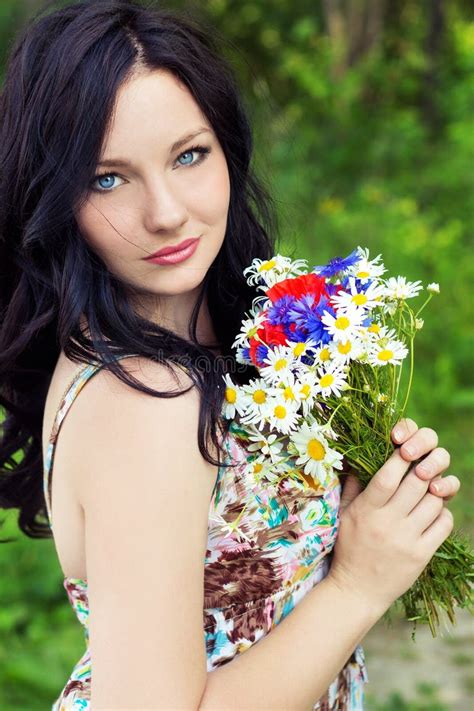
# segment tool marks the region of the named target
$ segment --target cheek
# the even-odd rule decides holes
[[[117,245],[117,237],[111,225],[98,209],[89,203],[76,214],[76,221],[81,234],[86,242],[98,253],[107,253],[110,248],[113,244]]]
[[[206,180],[201,183],[199,193],[200,210],[205,212],[208,219],[218,220],[224,219],[227,215],[230,199],[230,180],[227,165],[224,156],[209,172]]]

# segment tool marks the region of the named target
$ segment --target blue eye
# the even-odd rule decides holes
[[[187,155],[192,157],[193,151],[186,151],[185,153],[181,154],[181,156],[179,156],[178,160],[183,156],[185,156]],[[185,163],[185,165],[190,165],[190,163]]]
[[[101,174],[97,179],[101,188],[106,189],[112,187],[110,183],[111,179],[112,181],[117,177],[113,174]],[[104,183],[99,181],[105,181],[105,182],[109,181],[108,184],[104,184]]]
[[[91,182],[91,189],[95,192],[103,193],[108,192],[113,192],[110,188],[114,187],[110,184],[110,180],[118,176],[114,173],[103,173],[95,176]],[[195,167],[203,162],[211,151],[212,150],[208,147],[197,145],[186,150],[178,156],[178,160],[184,156],[199,153],[199,158],[193,162],[181,163],[182,166]],[[100,187],[94,187],[95,182],[104,180],[105,182],[109,181],[108,184],[101,184]]]
[[[95,176],[90,185],[91,189],[95,192],[111,192],[110,188],[112,187],[110,181],[118,177],[115,173],[103,173]],[[100,181],[108,182],[106,184],[102,183],[101,185],[99,182],[99,187],[94,187],[94,184]]]
[[[194,153],[198,153],[200,157],[196,160],[194,162],[190,162],[182,164],[188,166],[193,167],[202,163],[210,152],[210,148],[198,145],[197,145],[188,149],[182,153],[178,156],[178,160],[184,156],[188,155],[192,155]]]

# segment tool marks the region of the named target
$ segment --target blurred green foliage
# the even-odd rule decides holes
[[[468,0],[397,0],[351,0],[316,3],[312,0],[290,0],[188,2],[169,0],[164,6],[191,12],[224,37],[224,51],[236,70],[255,129],[255,167],[277,200],[282,236],[280,251],[320,264],[337,254],[346,255],[358,244],[369,247],[372,257],[381,252],[390,274],[440,283],[441,293],[424,313],[425,325],[417,339],[415,384],[408,414],[421,424],[434,427],[452,456],[451,471],[462,479],[462,491],[450,504],[457,526],[472,532],[474,525],[472,476],[473,456],[468,444],[472,433],[474,401],[472,311],[474,196],[474,16]],[[2,546],[0,578],[0,708],[7,710],[49,708],[83,650],[82,630],[67,602],[53,542],[17,538],[15,542]],[[44,3],[33,0],[2,0],[0,7],[1,62],[17,30]],[[14,511],[1,535],[17,535]],[[415,708],[394,697],[384,708]]]

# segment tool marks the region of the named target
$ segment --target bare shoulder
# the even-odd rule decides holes
[[[197,454],[197,433],[200,403],[200,394],[191,377],[182,367],[172,363],[170,367],[138,356],[122,359],[120,363],[124,371],[137,380],[139,384],[156,391],[167,393],[167,397],[152,395],[141,391],[122,381],[112,372],[103,368],[93,377],[71,410],[70,437],[75,437],[77,453],[81,452],[81,464],[76,470],[79,479],[76,489],[82,506],[89,495],[95,492],[90,480],[89,472],[104,468],[117,458],[135,463],[137,469],[155,456],[163,457],[162,446],[169,452],[180,453],[185,442],[186,452]]]
[[[198,448],[199,394],[196,386],[178,397],[155,397],[137,391],[104,370],[83,402],[83,419],[80,425],[81,445],[84,455],[80,496],[85,515],[86,560],[90,611],[90,642],[94,665],[93,706],[110,708],[127,707],[197,708],[206,683],[206,655],[203,635],[204,565],[207,543],[209,505],[218,470],[203,458]],[[158,390],[178,391],[193,383],[189,375],[179,372],[177,377],[161,364],[128,358],[121,363],[142,383]],[[126,668],[127,675],[117,674],[117,670]]]

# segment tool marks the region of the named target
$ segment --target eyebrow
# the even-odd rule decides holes
[[[180,148],[189,141],[201,134],[205,132],[211,132],[209,128],[202,127],[195,131],[183,137],[177,141],[171,146],[170,153],[174,152]],[[111,158],[109,159],[104,159],[99,161],[97,165],[104,166],[115,166],[130,167],[130,162],[125,159],[119,158],[115,159]]]

